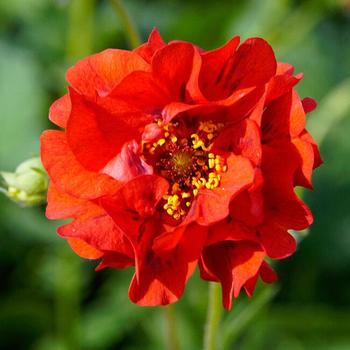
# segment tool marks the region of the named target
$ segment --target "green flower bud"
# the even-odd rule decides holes
[[[14,173],[6,172],[0,172],[3,180],[0,189],[6,196],[22,206],[31,206],[38,205],[45,202],[48,183],[48,177],[44,168],[40,160],[40,158],[36,157],[23,162],[16,169]]]

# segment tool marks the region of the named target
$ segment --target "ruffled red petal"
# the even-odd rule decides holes
[[[69,94],[66,94],[55,101],[51,106],[49,112],[49,118],[51,122],[62,128],[66,128],[67,123],[71,112],[71,103]]]
[[[209,276],[212,275],[221,283],[222,287],[223,304],[226,309],[231,309],[232,305],[232,297],[237,298],[242,287],[252,278],[257,274],[263,261],[265,254],[263,250],[256,244],[246,241],[239,242],[221,242],[205,248],[203,251],[201,262],[201,270],[205,270],[209,272]],[[208,276],[202,276],[204,278]]]
[[[150,63],[155,52],[165,46],[166,44],[162,38],[157,28],[154,28],[150,34],[147,43],[143,44],[134,50],[134,52],[135,52],[141,56],[144,60]]]
[[[81,239],[71,237],[67,239],[67,240],[70,246],[75,253],[81,257],[87,259],[98,259],[102,257],[103,256],[103,252],[90,245]]]
[[[65,133],[61,131],[47,130],[41,135],[41,159],[45,168],[54,184],[61,192],[65,192],[73,196],[89,199],[93,199],[107,194],[114,193],[120,187],[120,183],[107,175],[97,173],[86,170],[77,160],[68,145]]]
[[[99,171],[113,158],[120,152],[124,143],[140,136],[143,127],[153,119],[149,116],[130,108],[121,108],[115,111],[108,111],[96,104],[87,100],[73,90],[69,90],[72,103],[72,109],[66,132],[70,148],[80,163],[88,170]]]
[[[135,71],[150,71],[150,66],[141,56],[134,52],[116,49],[109,49],[87,57],[79,61],[67,71],[66,78],[70,85],[78,92],[92,98],[99,96],[105,96],[126,76]]]

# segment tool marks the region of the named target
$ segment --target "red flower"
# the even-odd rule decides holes
[[[258,277],[271,284],[277,277],[264,258],[281,259],[293,254],[296,247],[294,238],[288,233],[288,229],[303,230],[313,222],[310,210],[295,194],[294,187],[298,185],[311,188],[311,175],[314,168],[321,164],[317,146],[305,128],[305,113],[315,108],[315,102],[309,98],[301,100],[293,89],[302,75],[293,76],[293,66],[276,62],[272,49],[263,39],[255,38],[249,39],[239,46],[239,38],[235,37],[221,48],[206,52],[189,43],[176,41],[166,44],[155,29],[147,42],[132,52],[110,49],[83,59],[67,71],[68,92],[51,106],[49,117],[62,131],[47,130],[41,137],[42,160],[51,180],[48,196],[47,217],[51,219],[73,218],[72,222],[59,228],[58,233],[67,239],[73,250],[83,258],[102,259],[97,269],[135,267],[135,274],[130,286],[129,295],[132,301],[141,305],[155,305],[172,303],[182,295],[186,281],[199,263],[202,279],[221,282],[224,306],[230,309],[233,296],[237,298],[242,288],[251,296]]]

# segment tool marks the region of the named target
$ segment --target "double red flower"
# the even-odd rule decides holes
[[[311,210],[295,195],[294,186],[311,187],[311,173],[321,162],[317,146],[305,128],[305,114],[315,108],[315,102],[308,97],[302,101],[294,89],[302,75],[293,75],[293,66],[276,62],[272,49],[264,40],[257,38],[248,39],[239,46],[239,38],[235,37],[222,47],[212,51],[204,51],[190,43],[177,41],[166,44],[155,29],[147,42],[133,51],[110,49],[83,59],[67,71],[68,92],[51,106],[49,118],[64,131],[49,130],[44,132],[41,139],[42,161],[51,179],[48,197],[47,217],[51,219],[73,218],[72,222],[59,228],[58,233],[67,239],[73,250],[83,258],[102,259],[97,269],[135,267],[135,274],[130,286],[129,295],[132,301],[141,305],[155,305],[172,303],[182,295],[186,282],[198,264],[203,279],[221,282],[224,306],[229,309],[242,288],[251,296],[259,276],[267,283],[273,282],[277,277],[264,258],[281,259],[290,256],[296,249],[296,242],[287,230],[305,230],[312,222]]]

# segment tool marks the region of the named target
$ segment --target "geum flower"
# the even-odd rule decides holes
[[[133,51],[110,49],[83,59],[67,71],[68,92],[51,106],[49,119],[63,130],[45,130],[41,139],[42,161],[51,179],[48,197],[47,217],[51,219],[73,218],[72,222],[59,228],[57,233],[66,238],[76,254],[89,259],[102,259],[97,269],[135,267],[135,273],[129,289],[130,300],[141,305],[156,305],[172,303],[182,295],[186,282],[199,263],[202,279],[221,282],[224,306],[231,309],[232,297],[237,297],[243,287],[250,297],[259,276],[269,284],[276,279],[275,273],[264,258],[280,259],[288,257],[295,251],[296,243],[287,230],[305,230],[312,222],[311,210],[295,195],[294,186],[311,187],[312,170],[321,163],[316,144],[305,129],[305,114],[316,106],[311,98],[301,100],[293,88],[302,77],[294,74],[292,66],[276,62],[272,48],[264,40],[257,38],[248,39],[239,46],[239,38],[235,37],[222,47],[212,51],[204,51],[190,43],[177,41],[166,44],[155,29],[147,42]]]

